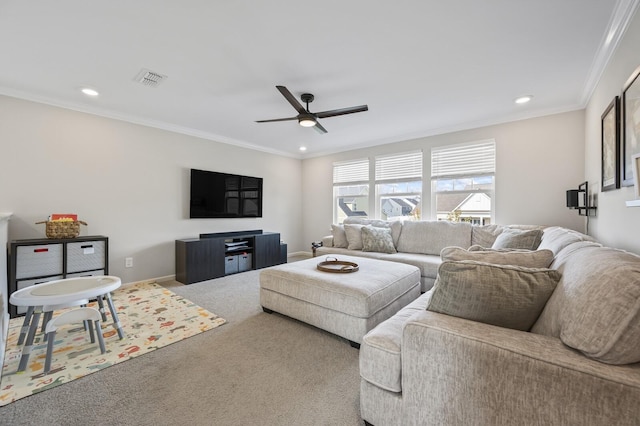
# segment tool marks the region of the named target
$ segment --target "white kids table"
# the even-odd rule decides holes
[[[110,293],[121,286],[121,281],[119,277],[111,276],[91,276],[87,277],[70,278],[52,281],[24,288],[13,293],[10,297],[10,303],[16,306],[28,307],[18,343],[21,344],[26,334],[26,341],[23,347],[18,372],[22,372],[26,369],[41,314],[45,311],[45,323],[47,318],[47,314],[58,308],[86,304],[88,299],[97,299],[104,322],[106,318],[104,310],[103,299],[106,299],[109,308],[113,319],[113,324],[117,331],[120,339],[125,338]]]

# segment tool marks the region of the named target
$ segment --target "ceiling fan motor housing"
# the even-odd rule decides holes
[[[301,100],[306,103],[309,104],[307,103],[313,102],[314,98],[314,95],[309,93],[305,93],[301,95]]]

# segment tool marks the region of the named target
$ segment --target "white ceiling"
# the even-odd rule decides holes
[[[0,0],[0,94],[38,101],[285,155],[307,157],[541,115],[583,108],[600,74],[639,0],[398,0],[392,1],[340,0],[310,1],[112,0],[100,2],[81,0]],[[285,85],[296,97],[308,91],[317,97],[309,109],[317,111],[367,104],[370,111],[320,120],[329,133],[322,135],[293,121],[257,124],[255,120],[296,116],[296,112],[274,86]],[[136,83],[133,78],[144,68],[169,76],[160,86],[152,88]],[[87,85],[100,91],[98,98],[88,98],[78,90]],[[514,98],[526,94],[534,95],[532,103],[516,106]],[[309,148],[303,156],[298,150],[301,145]]]

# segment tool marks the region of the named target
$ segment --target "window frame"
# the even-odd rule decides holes
[[[332,205],[333,213],[333,223],[341,223],[339,220],[339,203],[338,199],[344,196],[336,194],[337,188],[353,186],[367,186],[367,216],[363,217],[370,217],[371,205],[370,163],[369,157],[336,162],[333,163],[333,183],[332,187],[333,197]],[[344,170],[345,173],[340,173],[340,168],[348,169],[350,165],[356,168],[352,170]],[[366,163],[366,175],[364,170],[360,170]]]
[[[489,223],[495,223],[495,196],[496,174],[496,144],[494,139],[483,140],[431,148],[431,209],[430,216],[435,220],[450,220],[438,218],[438,205],[437,200],[438,194],[473,194],[482,193],[487,194],[490,200]],[[448,180],[484,178],[482,177],[491,177],[491,189],[476,188],[457,190],[438,190],[438,182]],[[484,224],[486,216],[479,214],[480,221]],[[465,171],[463,163],[466,163],[471,170]],[[435,165],[438,160],[448,164],[442,165]],[[474,156],[473,150],[481,151]],[[435,158],[438,154],[442,155],[440,159]],[[462,205],[468,197],[460,201]],[[459,155],[454,155],[455,151],[459,151]],[[448,213],[455,214],[455,209]],[[467,164],[470,159],[473,164]],[[482,185],[477,182],[472,185]],[[442,159],[448,155],[449,153],[449,158]],[[444,174],[442,170],[449,172]],[[476,218],[472,217],[471,222]]]
[[[382,204],[383,198],[405,198],[416,197],[418,201],[413,210],[416,214],[400,215],[404,218],[412,218],[418,221],[421,217],[423,204],[422,203],[424,191],[424,155],[422,150],[415,150],[411,151],[376,156],[373,160],[374,210],[375,217],[378,219],[383,219]],[[420,182],[420,192],[409,191],[389,193],[382,194],[380,190],[381,186],[386,184],[409,183],[415,182]]]

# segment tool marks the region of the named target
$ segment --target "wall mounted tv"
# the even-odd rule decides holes
[[[190,218],[229,218],[262,217],[263,178],[245,176],[201,170],[191,169],[190,192]]]

